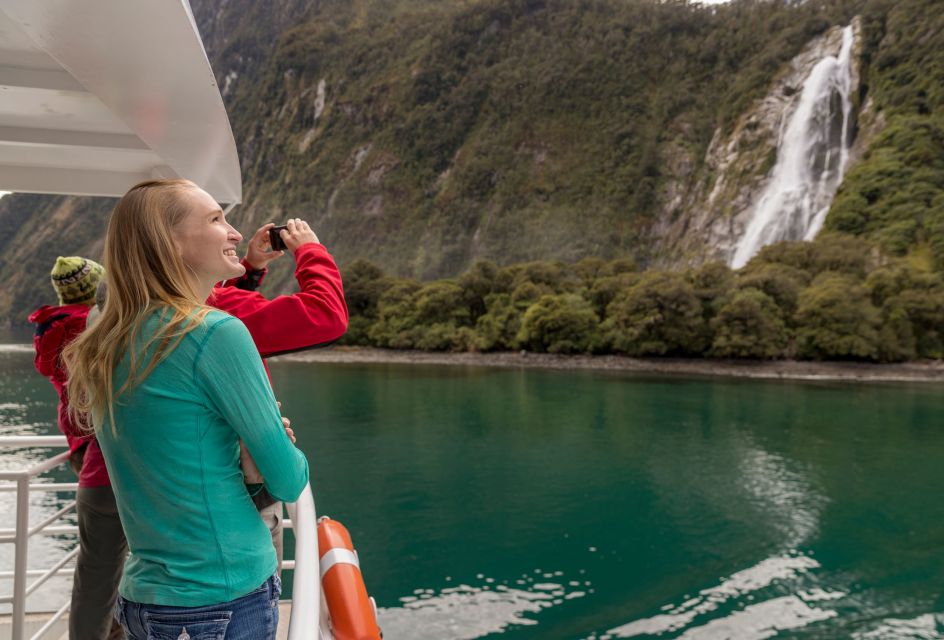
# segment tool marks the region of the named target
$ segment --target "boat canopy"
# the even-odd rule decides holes
[[[221,204],[232,205],[242,201],[241,176],[235,141],[219,90],[187,0],[0,0],[0,191],[107,196],[122,196],[131,185],[146,179],[182,177],[196,182]]]

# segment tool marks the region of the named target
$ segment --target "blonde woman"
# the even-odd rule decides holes
[[[235,249],[241,239],[211,196],[187,180],[161,180],[137,184],[119,201],[110,219],[106,236],[104,263],[110,291],[99,320],[64,352],[75,416],[90,416],[107,465],[130,551],[119,588],[118,618],[132,640],[208,638],[251,640],[275,639],[280,590],[271,538],[246,491],[239,463],[241,438],[264,477],[267,491],[279,500],[295,501],[308,481],[308,464],[287,435],[258,353],[246,328],[235,318],[204,305],[215,283],[244,273]]]

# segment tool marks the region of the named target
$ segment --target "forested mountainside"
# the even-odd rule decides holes
[[[304,1],[192,0],[192,6],[229,111],[242,162],[245,202],[231,217],[246,235],[263,222],[296,215],[307,217],[343,265],[366,256],[390,273],[422,279],[455,276],[481,258],[503,265],[524,261],[632,258],[639,266],[680,267],[722,257],[721,241],[705,229],[725,228],[731,238],[744,229],[742,217],[776,161],[776,125],[785,113],[763,111],[775,102],[788,112],[802,72],[837,29],[856,21],[855,155],[826,222],[826,228],[863,236],[888,254],[906,255],[922,267],[944,268],[944,15],[934,0],[824,0],[805,2],[746,0],[706,7],[684,1],[628,0]],[[110,200],[13,195],[0,200],[0,262],[8,275],[0,292],[0,316],[18,324],[32,307],[52,297],[46,275],[55,255],[81,253],[97,258]],[[285,258],[266,284],[272,291],[291,287],[290,262]],[[726,191],[717,189],[722,170]]]

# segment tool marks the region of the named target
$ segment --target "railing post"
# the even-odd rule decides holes
[[[12,633],[11,640],[23,640],[25,632],[25,622],[29,532],[29,475],[23,474],[17,480],[16,532],[14,574],[12,618]]]

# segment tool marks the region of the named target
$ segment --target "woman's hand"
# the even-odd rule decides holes
[[[262,484],[264,479],[255,462],[252,456],[242,439],[240,439],[240,464],[244,478],[245,484]],[[290,426],[291,422],[288,418],[283,416],[281,418],[286,434],[294,445],[296,441],[296,437],[293,430]],[[278,409],[281,407],[281,402],[277,402]]]
[[[311,229],[306,221],[297,218],[289,219],[286,223],[287,229],[281,231],[280,235],[289,251],[293,253],[302,245],[313,242],[317,243],[319,241],[316,235]]]
[[[290,439],[293,444],[296,442],[296,438],[294,432],[290,427],[291,421],[286,417],[282,416],[282,422],[285,429],[287,435]],[[281,402],[277,401],[276,403],[279,410],[281,410]]]
[[[275,259],[284,255],[284,251],[271,251],[271,247],[268,230],[276,225],[273,223],[267,223],[258,229],[249,241],[247,247],[247,253],[245,259],[254,270],[261,270],[267,267],[268,263]]]
[[[282,417],[282,421],[287,435],[293,444],[296,442],[296,438],[293,429],[289,428],[291,423],[289,419],[285,417]]]

